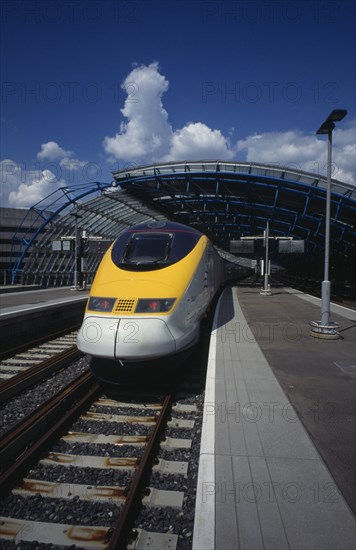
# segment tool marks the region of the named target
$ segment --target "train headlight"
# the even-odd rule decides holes
[[[147,313],[164,312],[168,312],[173,306],[177,298],[161,299],[157,299],[151,298],[153,299],[139,299],[134,313]]]
[[[116,298],[97,297],[90,297],[87,308],[88,310],[102,312],[111,312],[113,308],[116,301]]]

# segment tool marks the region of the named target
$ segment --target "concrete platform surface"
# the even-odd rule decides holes
[[[89,290],[82,291],[72,290],[72,287],[55,287],[57,288],[52,288],[37,290],[33,290],[14,292],[6,294],[0,294],[0,314],[18,313],[33,309],[63,302],[63,303],[67,303],[71,301],[77,301],[84,300],[89,294]]]
[[[355,380],[355,353],[356,329],[351,320],[333,314],[331,319],[344,325],[343,340],[324,342],[309,336],[309,321],[318,320],[320,308],[296,294],[279,289],[270,296],[261,296],[257,288],[227,288],[220,298],[214,322],[209,355],[193,546],[193,550],[286,550],[352,550],[356,549],[355,508],[355,451],[356,447]]]

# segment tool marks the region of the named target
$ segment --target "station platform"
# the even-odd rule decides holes
[[[0,294],[0,316],[4,315],[8,316],[18,315],[29,311],[45,309],[53,305],[81,302],[85,300],[89,294],[89,290],[73,290],[72,287],[57,287],[51,288],[20,291]]]
[[[340,322],[342,339],[329,341],[319,340],[310,336],[309,321],[320,320],[320,300],[291,289],[275,289],[270,296],[260,295],[258,288],[228,287],[220,297],[215,315],[209,353],[193,541],[193,550],[356,550],[355,514],[356,510],[356,419],[355,400],[356,378],[356,312],[339,306],[332,307],[331,321]]]
[[[55,333],[81,324],[84,314],[86,301],[90,290],[81,291],[73,290],[69,287],[38,289],[0,294],[0,353],[5,354],[19,346],[26,345],[35,339],[47,337]]]

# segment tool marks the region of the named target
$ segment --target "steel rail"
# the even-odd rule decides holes
[[[10,430],[0,439],[0,463],[5,464],[5,468],[0,477],[0,490],[2,494],[10,489],[15,479],[19,477],[23,471],[40,451],[46,445],[63,430],[65,426],[80,410],[84,406],[95,398],[100,390],[100,386],[94,379],[90,372],[86,371],[69,384],[63,389]]]
[[[64,367],[70,362],[75,360],[83,355],[74,344],[73,346],[45,360],[40,364],[33,366],[5,381],[0,383],[0,404],[27,388],[30,387],[40,380]]]
[[[125,544],[134,518],[136,506],[142,501],[142,493],[146,479],[146,474],[152,462],[154,453],[159,443],[161,432],[164,426],[164,422],[170,409],[172,395],[166,395],[163,405],[157,420],[156,424],[145,449],[137,470],[129,487],[126,500],[121,512],[117,523],[113,530],[107,549],[110,550],[126,548]]]
[[[49,343],[54,339],[64,336],[69,333],[79,329],[80,324],[76,324],[76,325],[53,333],[27,342],[19,345],[14,348],[9,349],[0,352],[0,360],[6,359],[14,355],[21,353],[25,351],[30,351],[32,347],[35,347],[42,344]]]

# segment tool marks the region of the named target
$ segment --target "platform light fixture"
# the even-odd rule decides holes
[[[332,156],[332,133],[335,127],[335,123],[340,121],[347,115],[347,110],[343,109],[337,109],[332,111],[316,132],[317,135],[328,135],[327,170],[326,208],[325,221],[325,238],[324,261],[324,277],[321,288],[321,321],[314,321],[310,323],[312,328],[311,333],[312,336],[321,338],[334,339],[340,337],[337,331],[339,324],[330,321],[330,294],[331,286],[329,278],[329,261],[330,239],[330,213],[331,191],[331,178]]]
[[[78,255],[80,243],[80,235],[78,225],[78,219],[83,217],[78,213],[78,205],[75,205],[75,207],[71,213],[75,219],[75,228],[74,263],[74,283],[73,290],[79,290],[79,268],[78,270],[79,264],[79,255]]]

